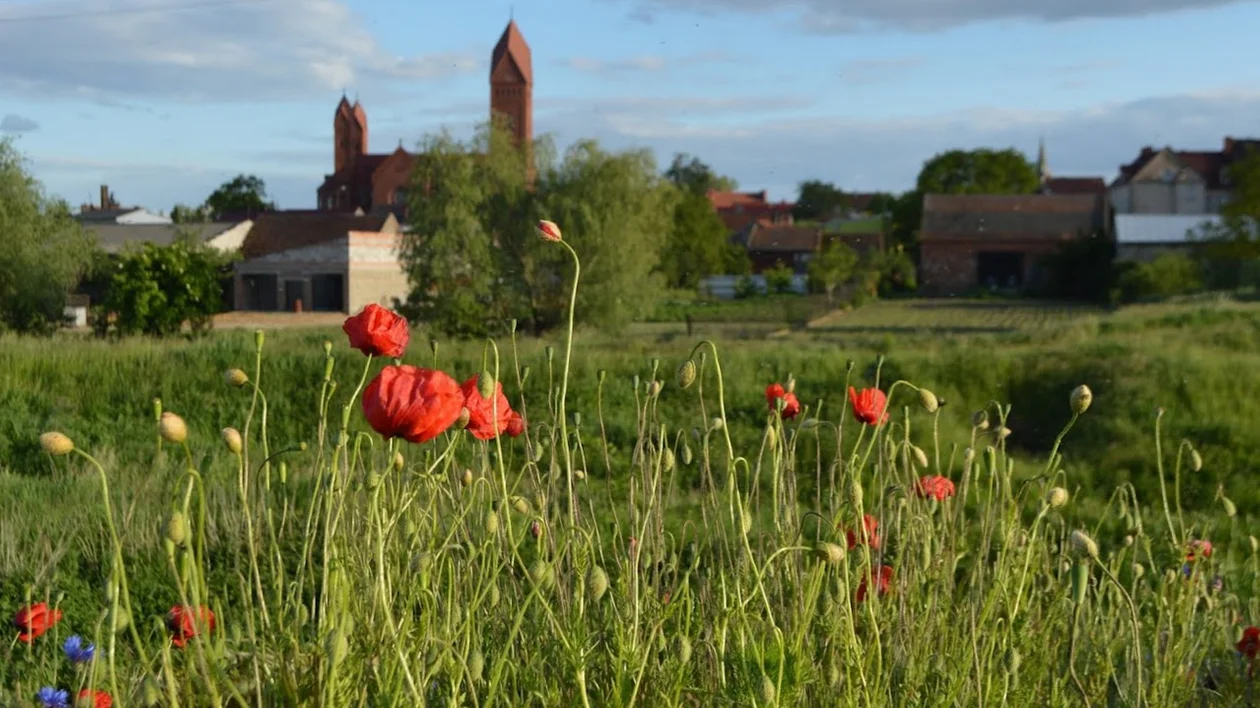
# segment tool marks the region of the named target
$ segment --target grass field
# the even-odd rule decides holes
[[[564,365],[564,340],[500,342],[499,379],[531,424],[525,438],[486,445],[460,432],[421,446],[387,444],[368,427],[354,397],[365,364],[336,328],[268,330],[258,370],[253,332],[226,329],[198,342],[1,341],[0,353],[0,602],[12,609],[43,599],[66,613],[44,638],[0,649],[0,685],[26,703],[42,685],[108,690],[126,704],[201,705],[901,705],[1062,704],[1183,705],[1200,699],[1238,705],[1250,698],[1251,678],[1233,645],[1258,616],[1254,469],[1260,437],[1260,307],[1224,301],[1106,311],[1031,303],[894,301],[834,314],[795,331],[751,314],[697,323],[690,339],[671,322],[637,325],[620,338],[578,332],[565,393],[565,430],[557,419]],[[481,343],[438,342],[417,330],[403,362],[446,369],[460,382],[495,363]],[[216,612],[217,627],[176,648],[161,618],[170,606],[203,604]],[[845,396],[848,384],[891,391],[889,425],[857,424]],[[768,413],[764,388],[792,377],[805,412],[788,422]],[[153,398],[187,421],[189,448],[158,441]],[[44,454],[37,436],[59,429],[102,463]],[[94,663],[70,667],[58,646],[73,631],[102,647]],[[681,390],[673,374],[702,337],[711,337],[696,384]],[[1081,383],[1092,387],[1093,403],[1055,447],[1071,416],[1067,394]],[[920,475],[952,479],[957,495],[938,502],[917,494]],[[228,367],[244,368],[266,396],[265,422],[250,387],[232,388],[222,377]],[[245,435],[244,458],[225,450],[218,431],[232,425]],[[876,521],[879,543],[847,542],[866,514]],[[928,388],[945,403],[935,413],[924,410],[916,387]],[[190,526],[170,544],[170,518],[177,509]],[[1185,559],[1195,539],[1211,539],[1215,552]],[[324,340],[333,341],[331,377],[325,382]],[[987,427],[972,425],[978,409],[987,410]]]

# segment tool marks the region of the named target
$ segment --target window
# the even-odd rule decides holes
[[[390,200],[393,205],[405,205],[407,198],[407,190],[403,188],[399,188],[393,192]]]

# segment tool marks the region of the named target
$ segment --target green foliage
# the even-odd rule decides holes
[[[755,297],[763,293],[762,292],[756,281],[752,278],[751,274],[745,274],[738,279],[735,284],[734,293],[736,299],[747,299]]]
[[[793,277],[794,273],[792,269],[783,263],[779,262],[773,267],[764,271],[762,274],[765,279],[766,287],[767,291],[771,293],[784,294],[792,292]]]
[[[186,322],[195,334],[202,333],[212,327],[212,316],[222,310],[223,294],[221,283],[224,268],[229,262],[224,256],[197,242],[189,235],[165,246],[146,243],[123,254],[114,262],[105,300],[95,322],[99,333],[113,332],[123,336],[137,335],[164,336],[178,334]]]
[[[171,210],[170,217],[175,224],[183,224],[200,223],[206,221],[211,216],[209,207],[204,205],[199,207],[193,207],[183,204],[176,204]]]
[[[737,183],[731,178],[719,175],[712,170],[710,166],[699,159],[684,153],[676,154],[670,166],[665,173],[665,178],[678,188],[704,197],[709,190],[722,191],[735,191],[738,187]]]
[[[849,202],[843,191],[831,183],[815,179],[809,179],[801,182],[798,186],[798,194],[793,213],[794,220],[800,221],[824,219],[831,216],[837,211],[847,206]]]
[[[678,191],[660,177],[648,151],[608,153],[591,141],[579,142],[558,160],[549,141],[537,141],[528,151],[515,148],[501,125],[484,126],[471,143],[463,144],[444,134],[429,138],[417,167],[409,212],[410,235],[404,245],[402,256],[414,289],[406,309],[409,315],[453,336],[482,336],[499,330],[513,317],[539,333],[555,327],[567,318],[572,258],[565,248],[539,239],[534,228],[539,217],[552,220],[561,227],[566,242],[580,254],[583,262],[577,321],[614,331],[652,308],[659,278],[655,276],[665,237],[670,228]],[[530,158],[537,174],[531,186],[526,178]]]
[[[677,196],[672,227],[665,241],[660,260],[660,268],[668,285],[675,288],[694,289],[704,277],[726,272],[729,250],[726,227],[705,195],[685,190]]]
[[[1090,234],[1062,243],[1056,252],[1044,259],[1048,277],[1044,287],[1046,296],[1065,299],[1100,302],[1106,302],[1110,296],[1116,281],[1114,261],[1116,250],[1114,240],[1102,234]]]
[[[1186,255],[1178,253],[1164,253],[1148,263],[1128,264],[1119,274],[1113,299],[1125,303],[1164,299],[1173,296],[1197,292],[1203,288],[1203,278],[1201,265]]]
[[[745,276],[752,274],[752,262],[745,247],[736,243],[727,243],[724,249],[724,263],[723,272],[730,275]]]
[[[90,267],[95,253],[92,240],[72,218],[65,202],[47,200],[41,186],[26,170],[23,159],[8,139],[0,139],[0,254],[0,331],[11,330],[22,333],[46,334],[56,330],[63,322],[66,296]]]
[[[941,153],[928,160],[921,170],[916,183],[916,191],[923,194],[1030,194],[1036,191],[1041,182],[1035,166],[1024,154],[1013,148],[1003,150],[979,149],[969,151],[956,149]]]
[[[202,208],[203,212],[215,218],[224,213],[237,211],[255,213],[275,210],[275,203],[267,199],[265,182],[262,178],[252,175],[241,174],[224,183],[208,196]]]
[[[851,247],[836,239],[828,244],[809,262],[808,269],[811,281],[826,294],[829,301],[833,299],[835,289],[852,278],[859,259],[858,255]]]

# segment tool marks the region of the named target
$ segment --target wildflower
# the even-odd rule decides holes
[[[63,433],[54,431],[42,433],[39,437],[39,442],[41,447],[47,454],[55,456],[60,456],[68,454],[74,449],[74,445],[71,439]]]
[[[681,389],[686,389],[695,381],[697,374],[697,369],[693,360],[687,358],[678,368],[676,372],[676,381]]]
[[[868,514],[863,515],[862,525],[863,529],[863,538],[859,539],[853,530],[846,530],[847,548],[852,551],[860,543],[867,543],[872,548],[878,549],[880,545],[880,539],[877,534],[878,520],[872,516]]]
[[[1260,628],[1253,626],[1249,626],[1243,630],[1242,638],[1237,642],[1236,647],[1238,651],[1249,659],[1254,660],[1260,651]]]
[[[85,663],[91,661],[95,652],[95,646],[91,643],[84,643],[83,639],[78,635],[71,635],[65,641],[63,645],[63,650],[68,659],[74,664]]]
[[[879,596],[883,596],[888,592],[890,584],[893,578],[894,571],[892,567],[884,564],[877,573],[872,573],[872,578],[876,583],[877,592]],[[856,594],[856,598],[857,602],[863,602],[866,598],[868,590],[867,580],[863,579],[858,588]]]
[[[181,606],[174,606],[167,614],[166,622],[168,629],[172,635],[172,643],[177,647],[184,647],[189,639],[199,635],[201,629],[199,625],[203,626],[208,634],[215,629],[215,615],[209,608],[202,606],[195,610],[191,607]]]
[[[223,440],[229,451],[235,454],[240,454],[243,449],[243,441],[240,432],[233,428],[230,427],[222,429],[221,433]]]
[[[784,387],[778,383],[774,383],[767,386],[765,393],[770,410],[774,412],[778,410],[777,400],[783,399],[783,406],[781,412],[781,417],[785,420],[790,420],[800,413],[800,405],[798,400],[794,393],[785,391]]]
[[[407,319],[374,303],[368,305],[357,314],[346,319],[343,325],[343,330],[348,337],[350,346],[370,356],[383,356],[393,358],[401,358],[409,342],[410,335]]]
[[[1194,561],[1200,558],[1207,558],[1211,556],[1213,547],[1210,541],[1197,539],[1189,542],[1186,559],[1188,561]]]
[[[168,442],[174,444],[184,443],[187,438],[187,427],[185,422],[181,417],[174,413],[167,411],[162,413],[159,422],[159,432],[162,438]]]
[[[1070,395],[1070,406],[1073,413],[1077,415],[1083,414],[1091,405],[1093,396],[1090,388],[1086,385],[1081,385],[1074,388]]]
[[[60,609],[50,609],[44,601],[19,609],[14,618],[14,624],[19,631],[19,640],[29,643],[43,634],[61,620],[63,614]]]
[[[889,415],[886,410],[887,406],[887,396],[877,388],[868,388],[858,392],[854,387],[850,387],[848,393],[853,413],[856,419],[860,422],[867,425],[882,425],[888,421]]]
[[[475,376],[464,382],[461,388],[465,398],[463,405],[469,412],[468,430],[475,437],[481,440],[490,440],[507,430],[512,412],[508,400],[503,393],[501,384],[496,381],[490,396],[484,396],[479,388],[479,377]]]
[[[551,242],[560,242],[562,239],[562,234],[560,229],[554,222],[547,220],[539,220],[536,225],[536,230],[539,236],[544,240]]]
[[[434,438],[451,427],[459,417],[464,403],[464,397],[457,383],[448,375],[439,371],[403,365],[385,367],[369,384],[363,394],[362,404],[365,416],[373,429],[386,438],[400,437],[412,443],[424,443]]]
[[[79,708],[112,708],[112,698],[110,694],[104,691],[100,691],[84,689],[78,694],[76,706]]]
[[[1071,534],[1069,539],[1072,546],[1079,553],[1096,559],[1099,555],[1099,548],[1096,542],[1087,534],[1083,531],[1079,530],[1075,530]]]
[[[514,438],[518,437],[524,433],[526,429],[526,421],[518,412],[511,411],[508,419],[508,423],[506,429],[506,434],[510,437]]]
[[[944,476],[936,475],[926,475],[919,479],[916,485],[916,493],[922,498],[933,498],[939,501],[943,501],[955,495],[955,486],[953,482]]]
[[[1066,489],[1059,487],[1053,487],[1048,492],[1046,496],[1046,502],[1050,508],[1059,508],[1065,505],[1069,500],[1069,494]]]
[[[934,413],[940,408],[940,401],[936,395],[931,391],[921,387],[918,391],[921,405],[927,413]]]
[[[69,692],[63,689],[58,689],[48,686],[40,688],[36,695],[36,700],[45,708],[69,708]]]
[[[244,371],[238,368],[233,368],[225,371],[225,379],[229,385],[236,387],[244,387],[248,382],[248,376]]]

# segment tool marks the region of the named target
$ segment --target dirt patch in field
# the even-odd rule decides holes
[[[216,315],[214,319],[215,328],[231,329],[236,328],[261,328],[266,329],[324,327],[341,325],[346,319],[345,313],[280,313],[235,311]]]

